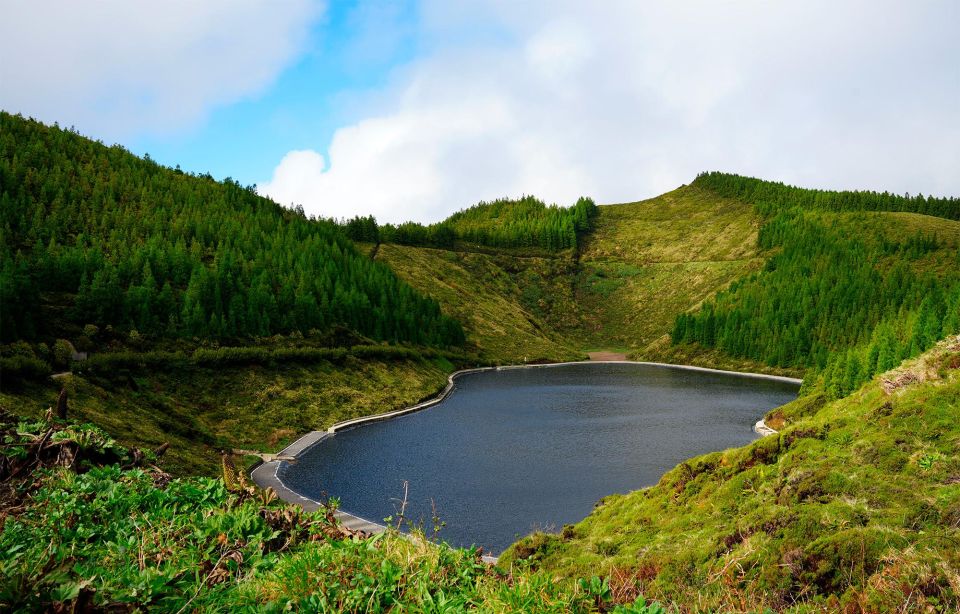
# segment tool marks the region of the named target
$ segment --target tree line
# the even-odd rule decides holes
[[[761,214],[769,214],[779,209],[796,207],[827,211],[873,211],[912,212],[960,221],[960,198],[954,197],[939,198],[921,195],[898,195],[887,192],[863,191],[835,191],[794,187],[782,183],[718,172],[709,172],[699,174],[692,185],[708,190],[725,197],[738,199],[756,205]]]
[[[599,209],[591,198],[582,197],[571,207],[548,205],[533,196],[525,196],[519,199],[500,199],[490,202],[483,202],[458,212],[441,222],[427,225],[412,222],[378,225],[373,216],[357,217],[342,223],[348,237],[356,241],[433,247],[450,249],[459,242],[497,248],[536,248],[548,251],[560,251],[576,247],[581,236],[592,228]]]
[[[70,131],[0,112],[0,337],[5,341],[49,337],[65,327],[91,324],[164,337],[243,338],[295,332],[325,331],[344,326],[372,339],[440,346],[463,344],[465,338],[460,324],[440,313],[439,304],[398,279],[389,268],[360,254],[335,222],[306,217],[301,209],[286,209],[232,180],[216,181],[208,175],[192,175],[133,155],[120,146],[108,147]]]

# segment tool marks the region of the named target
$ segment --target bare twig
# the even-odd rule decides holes
[[[405,511],[407,506],[408,500],[408,490],[409,484],[407,480],[404,480],[403,483],[404,493],[396,521],[396,528],[399,530],[401,527],[405,517]]]
[[[215,565],[212,568],[203,582],[199,583],[197,588],[192,597],[178,610],[176,614],[182,614],[187,608],[196,598],[200,592],[207,584],[207,583],[214,573],[230,552],[229,551],[222,554]]]

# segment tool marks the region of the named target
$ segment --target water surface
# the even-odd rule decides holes
[[[766,411],[796,398],[797,384],[742,376],[645,365],[589,363],[538,368],[480,372],[457,377],[455,388],[442,403],[428,409],[391,420],[362,426],[328,437],[280,474],[290,488],[314,499],[325,494],[338,497],[344,510],[377,523],[396,512],[405,480],[409,483],[407,517],[430,523],[432,499],[445,525],[439,536],[457,546],[479,545],[497,554],[517,538],[536,529],[557,530],[586,516],[601,497],[655,484],[666,470],[693,456],[748,443],[756,438],[751,427]]]

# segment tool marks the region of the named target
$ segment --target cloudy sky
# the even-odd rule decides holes
[[[0,0],[0,108],[64,125],[168,164],[254,184],[283,204],[300,203],[311,214],[339,217],[371,213],[382,221],[434,221],[482,199],[530,194],[565,205],[586,194],[603,203],[638,200],[675,188],[704,170],[724,170],[814,187],[858,188],[960,196],[960,4],[954,0],[781,0],[560,1],[554,0],[446,0],[349,2],[305,0],[174,0],[169,2]]]

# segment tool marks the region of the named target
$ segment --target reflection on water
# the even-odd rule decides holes
[[[339,433],[314,447],[297,464],[285,467],[282,477],[289,487],[315,499],[323,493],[340,498],[342,509],[377,522],[394,513],[405,480],[409,482],[407,518],[423,519],[429,529],[432,499],[445,525],[439,536],[454,545],[482,544],[487,551],[500,552],[518,537],[536,529],[557,530],[586,516],[600,497],[655,484],[666,470],[695,455],[742,445],[755,439],[752,426],[767,410],[795,399],[799,387],[790,383],[723,374],[644,365],[590,363],[542,368],[482,372],[458,377],[455,389],[441,404],[417,413]]]

